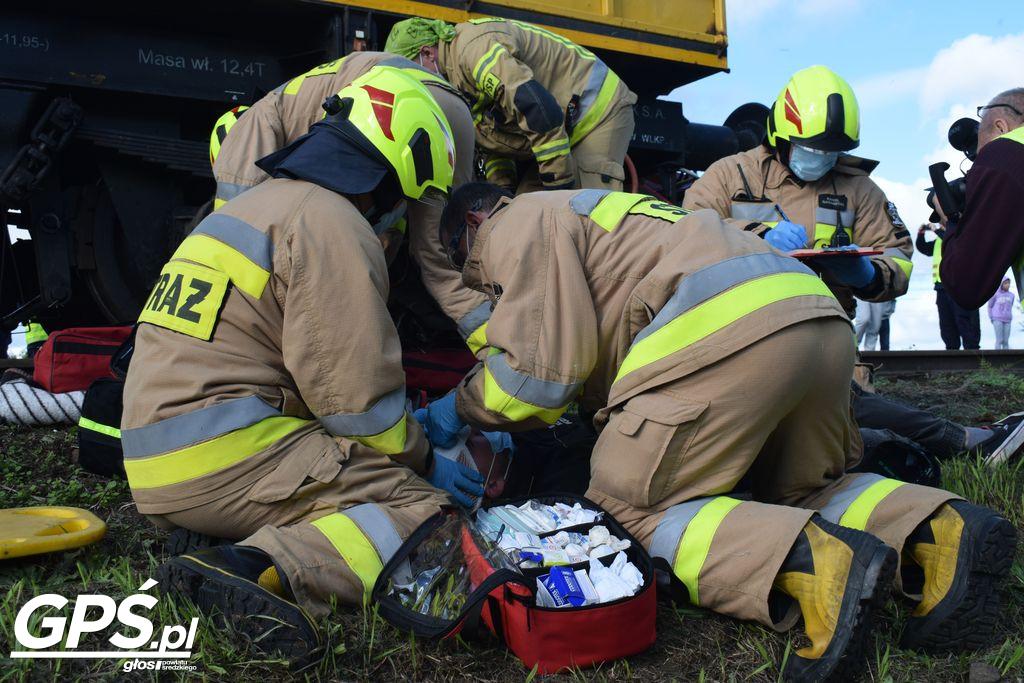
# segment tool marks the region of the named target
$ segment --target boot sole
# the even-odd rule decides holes
[[[1001,612],[1001,584],[1010,571],[1016,547],[1016,531],[1010,522],[992,514],[978,531],[971,530],[965,519],[965,533],[970,532],[968,549],[958,556],[955,580],[947,595],[927,616],[910,618],[905,627],[900,647],[935,652],[956,652],[983,648],[989,644]]]
[[[165,545],[165,552],[170,557],[176,556],[232,542],[226,540],[180,527],[170,532]]]
[[[865,652],[868,640],[875,631],[875,622],[879,609],[887,600],[898,563],[898,555],[894,549],[878,541],[869,561],[862,571],[850,575],[840,611],[840,620],[836,628],[836,633],[848,633],[846,638],[835,637],[821,657],[814,660],[804,660],[791,653],[784,675],[785,680],[803,683],[815,683],[821,681],[848,681],[859,680],[866,663]]]
[[[323,649],[317,627],[301,608],[246,580],[190,557],[175,557],[158,567],[156,575],[165,592],[177,593],[191,599],[202,612],[211,616],[219,628],[229,627],[246,637],[258,651],[268,654],[278,652],[288,660],[290,669],[301,669],[317,661]]]
[[[991,467],[1002,463],[1006,461],[1019,450],[1024,443],[1024,421],[1021,421],[1014,430],[1004,441],[999,448],[984,459],[984,464]],[[1012,417],[1019,414],[1015,413]]]

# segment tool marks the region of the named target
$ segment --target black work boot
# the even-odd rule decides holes
[[[165,551],[168,556],[175,556],[224,544],[229,544],[231,541],[187,529],[179,526],[170,532],[165,543]]]
[[[903,553],[905,566],[910,570],[916,566],[924,577],[916,587],[907,577],[910,571],[904,571],[906,591],[921,593],[922,599],[914,609],[905,627],[900,647],[938,652],[950,652],[982,648],[990,643],[1001,607],[1000,584],[1010,572],[1016,546],[1016,529],[1005,519],[989,509],[958,500],[944,504],[907,539]]]
[[[774,588],[797,600],[803,616],[804,628],[813,645],[795,651],[788,658],[783,674],[787,681],[811,682],[852,678],[862,670],[866,662],[864,647],[871,632],[875,610],[888,594],[897,567],[897,552],[877,538],[864,532],[835,525],[815,515],[802,530],[773,584]]]
[[[157,578],[165,592],[173,592],[188,597],[205,613],[216,612],[220,621],[247,637],[255,648],[266,653],[279,652],[288,659],[290,668],[301,668],[315,662],[323,652],[319,630],[309,615],[293,601],[283,576],[279,574],[270,556],[257,548],[235,545],[220,545],[171,558],[157,569]]]

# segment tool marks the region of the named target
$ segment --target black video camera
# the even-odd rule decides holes
[[[949,183],[945,178],[945,171],[949,169],[949,164],[941,162],[929,166],[929,174],[934,186],[928,189],[926,200],[927,206],[932,207],[932,198],[937,197],[943,212],[947,218],[947,227],[952,227],[958,222],[966,202],[966,177],[962,175]],[[964,153],[968,160],[974,161],[977,151],[979,121],[969,118],[961,118],[952,124],[948,133],[948,140],[953,148]],[[933,223],[939,220],[938,212],[933,212],[929,218]]]

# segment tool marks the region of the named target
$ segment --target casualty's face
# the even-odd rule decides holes
[[[473,432],[467,440],[466,445],[472,458],[476,470],[487,478],[484,484],[485,497],[492,499],[498,499],[503,494],[506,484],[506,477],[510,462],[510,458],[507,451],[495,454],[486,438],[478,432]]]

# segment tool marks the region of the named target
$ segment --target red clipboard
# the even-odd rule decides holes
[[[851,249],[823,248],[825,249],[800,249],[787,252],[787,255],[798,259],[805,260],[815,259],[825,257],[851,257],[870,256],[883,254],[883,250],[865,248]]]

